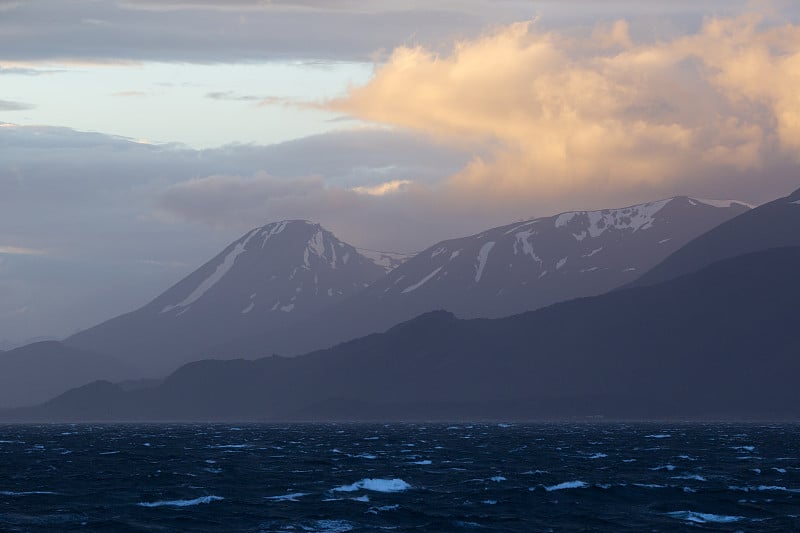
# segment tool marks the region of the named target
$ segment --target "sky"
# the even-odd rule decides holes
[[[443,239],[471,234],[512,221],[571,210],[608,208],[679,195],[763,203],[800,187],[800,8],[789,1],[477,0],[272,0],[0,0],[0,348],[38,337],[61,337],[146,303],[251,228],[291,217],[319,221],[343,240],[369,249],[414,252]]]

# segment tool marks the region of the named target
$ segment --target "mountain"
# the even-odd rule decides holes
[[[740,202],[705,200],[686,197],[677,197],[618,209],[570,212],[554,216],[529,220],[487,230],[477,235],[440,242],[411,258],[352,297],[305,322],[276,334],[258,335],[218,347],[214,353],[256,357],[277,353],[292,355],[326,347],[367,334],[380,331],[427,311],[445,309],[461,317],[500,317],[535,309],[572,298],[602,294],[632,281],[695,237],[724,222],[749,210],[749,206]]]
[[[678,250],[634,282],[631,286],[641,286],[660,282],[697,270],[716,261],[748,253],[777,247],[800,246],[800,188],[789,196],[767,203],[722,224],[701,235]]]
[[[578,299],[507,318],[463,320],[443,311],[425,314],[389,330],[296,358],[269,357],[257,360],[201,361],[184,366],[155,388],[129,392],[103,381],[74,390],[36,408],[1,412],[2,420],[216,420],[386,420],[543,419],[600,416],[615,419],[683,418],[787,419],[800,417],[800,391],[795,382],[800,369],[800,339],[797,335],[797,303],[800,299],[800,247],[766,250],[714,263],[702,270],[659,284],[615,291],[601,296]]]
[[[114,355],[135,362],[151,374],[162,375],[188,361],[200,358],[211,346],[254,333],[267,334],[289,327],[354,294],[385,274],[387,266],[377,264],[317,224],[302,220],[289,220],[270,224],[249,231],[214,258],[140,309],[115,318],[70,337],[65,342],[72,346]]]
[[[355,248],[359,253],[372,261],[377,265],[381,266],[388,273],[416,255],[414,254],[380,251],[361,248]]]
[[[97,379],[117,380],[135,371],[131,367],[114,358],[70,347],[56,341],[41,341],[5,352],[0,352],[0,407],[11,407],[37,404],[65,391]]]

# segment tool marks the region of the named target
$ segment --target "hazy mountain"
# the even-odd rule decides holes
[[[274,223],[252,230],[230,245],[217,256],[145,306],[70,337],[66,342],[70,345],[116,355],[135,362],[155,375],[173,370],[181,364],[201,357],[211,346],[240,337],[283,329],[345,299],[385,274],[387,266],[375,263],[319,225],[301,219]]]
[[[97,379],[117,380],[135,371],[129,366],[114,358],[70,347],[56,341],[45,341],[31,344],[5,352],[0,352],[0,406],[7,407],[37,404],[65,391]]]
[[[777,247],[800,246],[800,188],[789,196],[767,203],[722,224],[693,240],[635,281],[632,285],[645,285],[667,280],[689,272],[695,271],[716,261],[746,253]]]
[[[130,392],[103,382],[76,389],[37,408],[3,413],[3,419],[138,419],[165,420],[258,419],[262,420],[548,418],[601,415],[612,418],[696,417],[773,418],[800,416],[800,391],[795,382],[800,369],[800,339],[797,335],[797,303],[800,299],[800,247],[768,250],[717,262],[699,271],[660,284],[616,291],[596,297],[578,299],[508,318],[460,320],[445,312],[432,312],[380,333],[297,358],[270,357],[254,361],[201,361],[184,366],[153,389]]]
[[[385,272],[389,272],[396,268],[417,254],[379,251],[361,248],[355,248],[359,253],[371,260],[376,264],[384,268]]]
[[[572,212],[520,222],[488,230],[476,235],[440,242],[413,257],[351,298],[306,322],[277,334],[261,335],[239,340],[212,353],[256,357],[276,353],[292,355],[330,346],[340,342],[385,329],[427,311],[445,309],[461,317],[500,317],[535,309],[572,298],[601,294],[632,281],[695,237],[749,209],[747,205],[737,202],[677,197],[618,209]]]

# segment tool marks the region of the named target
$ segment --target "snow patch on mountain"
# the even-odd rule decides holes
[[[182,301],[173,305],[168,305],[163,308],[160,313],[164,313],[176,308],[187,307],[200,298],[210,289],[224,277],[233,266],[237,257],[246,251],[246,247],[250,240],[259,230],[257,229],[250,232],[243,242],[237,243],[232,251],[228,253],[221,263],[211,275],[198,285],[199,286]]]
[[[423,278],[417,283],[406,288],[401,293],[407,293],[411,292],[415,290],[423,285],[431,279],[442,270],[443,266],[439,267],[429,274]]]
[[[261,237],[262,235],[262,248],[265,247],[269,239],[274,235],[280,234],[286,227],[289,221],[283,221],[279,222],[273,223],[262,228]]]
[[[588,227],[580,233],[572,235],[579,241],[584,240],[587,231],[590,237],[595,238],[601,235],[610,228],[621,230],[629,229],[635,231],[651,228],[655,220],[655,215],[673,199],[667,199],[654,202],[623,208],[598,211],[580,211],[564,213],[556,217],[555,224],[557,228],[565,226],[578,217],[586,221]]]
[[[695,205],[693,202],[697,202],[714,207],[721,208],[727,208],[731,207],[735,205],[740,205],[745,206],[751,209],[755,208],[757,205],[746,203],[741,201],[735,200],[719,200],[709,199],[695,198],[691,197],[693,198],[688,198],[689,202]]]
[[[380,251],[361,248],[356,248],[358,253],[371,261],[378,266],[382,267],[387,273],[393,270],[415,255],[416,254],[410,254],[395,252]]]
[[[529,230],[527,231],[522,231],[515,234],[514,249],[514,254],[517,255],[521,250],[523,254],[529,256],[540,265],[542,264],[542,260],[535,252],[532,244],[529,238],[536,233],[535,230]]]
[[[491,251],[495,244],[494,240],[484,244],[479,251],[477,259],[477,262],[475,278],[475,282],[479,282],[482,276],[489,255]]]

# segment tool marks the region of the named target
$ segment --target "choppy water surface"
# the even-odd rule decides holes
[[[0,530],[223,531],[345,532],[350,531],[570,531],[662,531],[685,530],[736,531],[800,531],[800,426],[666,425],[500,425],[116,425],[0,426]]]

